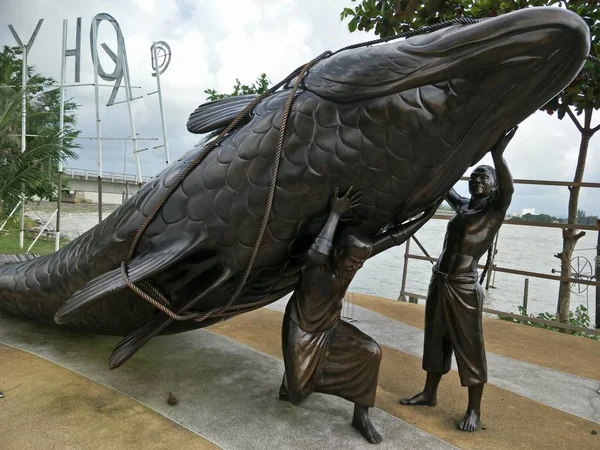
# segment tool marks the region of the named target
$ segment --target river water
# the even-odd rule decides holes
[[[500,229],[495,263],[500,267],[550,274],[552,269],[560,270],[559,260],[553,256],[562,250],[562,233],[560,229],[505,225]],[[389,250],[367,261],[350,286],[349,290],[396,300],[400,291],[404,260],[404,245]],[[518,306],[523,304],[524,276],[497,272],[492,279],[494,287],[486,291],[485,307],[518,314]],[[61,216],[61,234],[72,240],[95,225],[98,219],[97,205],[66,205]],[[555,312],[559,285],[557,281],[530,277],[529,282],[528,313]],[[415,235],[431,256],[437,257],[441,251],[447,220],[431,220]],[[430,262],[411,259],[408,265],[406,291],[425,295],[432,271]],[[589,269],[594,273],[594,258],[596,254],[597,232],[588,231],[586,235],[578,241],[574,257],[580,257],[580,266],[587,259],[590,264]],[[590,287],[584,292],[571,294],[571,310],[581,304],[587,308],[593,325],[595,308],[595,287]],[[55,205],[43,204],[28,207],[28,216],[47,220],[54,210]],[[106,217],[117,205],[106,205],[103,212]],[[411,253],[421,255],[419,248],[412,242]]]
[[[560,270],[560,261],[553,256],[562,250],[562,229],[557,229],[510,225],[503,225],[499,233],[495,263],[499,267],[524,270],[552,275],[551,269]],[[405,246],[400,246],[389,250],[366,262],[351,284],[350,289],[359,292],[394,299],[398,297],[401,285]],[[492,278],[494,287],[486,291],[485,307],[518,314],[518,306],[523,304],[524,276],[497,272]],[[543,312],[555,312],[559,285],[557,281],[529,277],[528,312],[535,314]],[[431,220],[415,235],[431,256],[436,257],[441,253],[447,220]],[[406,291],[425,295],[431,275],[431,262],[411,259],[408,264]],[[583,263],[585,257],[590,262],[589,269],[594,273],[594,258],[596,254],[597,232],[589,232],[578,242],[574,256],[582,257],[578,262]],[[595,306],[595,289],[592,285],[584,292],[571,295],[571,309],[575,310],[578,304],[587,307],[593,325]],[[410,248],[412,254],[422,255],[421,250],[412,242]],[[485,262],[485,255],[480,262]]]

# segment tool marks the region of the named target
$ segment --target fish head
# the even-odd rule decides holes
[[[590,47],[590,31],[584,20],[573,12],[558,7],[541,7],[520,10],[467,25],[455,25],[400,41],[340,52],[312,68],[305,81],[306,87],[326,100],[342,104],[361,104],[371,117],[384,117],[394,128],[394,133],[388,133],[385,144],[395,153],[399,161],[410,161],[411,177],[404,178],[411,187],[410,198],[400,208],[394,223],[403,220],[445,194],[467,170],[484,156],[505,132],[527,118],[564,89],[581,70]],[[398,138],[393,143],[389,137],[394,135]]]
[[[454,117],[452,121],[457,128],[452,155],[472,165],[481,159],[499,137],[508,129],[518,124],[540,108],[567,86],[581,70],[590,47],[590,34],[588,26],[580,16],[568,10],[554,7],[543,7],[520,10],[494,18],[484,19],[477,24],[456,26],[403,41],[398,50],[421,61],[422,67],[417,71],[407,75],[402,81],[406,88],[413,84],[417,87],[460,80],[469,95],[459,100],[460,117]],[[447,103],[453,96],[446,96],[437,107],[451,109],[453,105]]]

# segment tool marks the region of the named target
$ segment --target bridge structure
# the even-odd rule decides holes
[[[65,202],[80,203],[98,203],[98,172],[92,169],[64,168],[63,173],[66,179],[62,199]],[[143,176],[140,184],[137,180],[136,175],[131,174],[103,171],[101,184],[102,188],[103,203],[120,204],[129,197],[136,194],[143,184],[153,178],[148,176]]]

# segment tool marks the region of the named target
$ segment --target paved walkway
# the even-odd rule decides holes
[[[68,449],[150,449],[175,448],[274,449],[353,449],[372,448],[349,425],[352,407],[346,400],[315,394],[299,407],[276,400],[283,369],[280,346],[281,302],[201,331],[156,338],[119,370],[109,371],[106,360],[119,338],[73,334],[1,313],[0,319],[0,361],[0,391],[5,391],[5,398],[0,399],[0,433],[3,449],[53,448]],[[578,449],[600,449],[600,415],[600,343],[594,341],[490,319],[484,323],[491,379],[483,398],[483,431],[471,434],[460,432],[454,426],[466,407],[466,389],[460,387],[457,374],[452,370],[440,385],[439,406],[432,408],[399,406],[397,399],[421,389],[425,375],[421,368],[423,307],[357,295],[357,324],[382,344],[384,353],[373,420],[385,439],[378,449],[441,449],[450,448],[503,449],[529,448]],[[173,407],[166,402],[170,391],[179,401]]]
[[[488,382],[528,398],[539,401],[552,407],[595,422],[600,423],[600,381],[581,377],[493,353],[487,351],[489,378]],[[357,306],[354,314],[358,320],[357,325],[380,344],[421,358],[423,353],[423,344],[424,334],[422,330],[361,307]],[[590,341],[592,350],[596,347],[598,359],[584,362],[573,361],[575,366],[592,362],[600,368],[600,343]],[[283,313],[288,302],[281,300],[268,307]],[[505,323],[507,331],[503,338],[507,338],[515,327],[526,328],[522,325]],[[359,304],[370,305],[363,298],[356,298]],[[554,349],[555,357],[560,358],[561,354]],[[406,304],[400,304],[402,310],[406,310]],[[495,321],[498,319],[487,319],[485,323]],[[456,363],[454,359],[452,368],[456,370]],[[423,308],[415,305],[419,310]]]

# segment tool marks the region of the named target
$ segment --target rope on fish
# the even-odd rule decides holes
[[[305,65],[296,78],[292,89],[286,101],[282,118],[278,140],[272,171],[271,181],[265,211],[256,242],[242,279],[239,284],[233,297],[217,313],[222,313],[234,303],[242,292],[253,266],[269,220],[272,210],[280,163],[283,150],[284,139],[286,128],[294,97],[301,82],[308,71],[314,64],[325,58],[330,56],[330,52],[325,52]]]
[[[188,320],[203,321],[210,317],[225,317],[256,309],[271,302],[265,300],[248,304],[232,306],[243,290],[252,268],[272,211],[275,190],[287,121],[295,94],[302,80],[310,68],[320,61],[343,51],[389,42],[393,40],[432,32],[455,25],[472,25],[480,22],[480,20],[466,17],[461,17],[387,37],[347,46],[334,52],[326,51],[305,65],[300,66],[281,81],[257,97],[242,110],[218,136],[207,144],[199,155],[191,161],[167,189],[155,205],[138,230],[132,242],[126,260],[121,263],[121,273],[126,285],[141,297],[176,321]],[[138,243],[145,230],[172,193],[193,169],[197,167],[258,104],[294,79],[294,85],[285,105],[272,172],[272,177],[265,211],[256,242],[242,279],[239,284],[233,297],[222,307],[216,308],[204,313],[197,312],[179,315],[170,310],[167,306],[170,302],[156,289],[151,284],[141,281],[142,285],[161,301],[155,299],[137,287],[129,278],[126,271],[126,265],[132,258]],[[586,59],[599,64],[600,59],[589,54]],[[224,310],[231,310],[230,314]],[[243,311],[234,312],[239,309]]]
[[[174,320],[181,321],[192,319],[199,317],[202,313],[191,313],[183,315],[177,315],[161,302],[155,299],[139,288],[129,279],[127,272],[127,264],[124,260],[121,264],[121,276],[128,287],[139,296]],[[161,294],[161,300],[166,301],[166,299]],[[153,292],[154,295],[157,295],[157,292]],[[166,304],[168,304],[167,300]]]
[[[218,311],[224,308],[215,308],[205,313],[197,312],[188,313],[180,315],[173,312],[167,307],[168,301],[160,292],[149,285],[145,283],[145,287],[162,300],[162,302],[155,299],[138,287],[129,279],[126,268],[126,263],[122,261],[121,268],[121,274],[127,286],[134,292],[149,303],[164,313],[172,319],[176,321],[181,321],[194,320],[200,322],[205,320],[210,317],[217,318],[229,317],[251,311],[262,307],[272,302],[270,299],[258,301],[246,304],[230,306],[228,311]]]
[[[201,153],[191,162],[186,167],[156,204],[136,234],[129,251],[127,258],[121,265],[121,273],[126,285],[141,297],[166,314],[174,320],[194,320],[199,322],[205,320],[209,317],[225,317],[232,314],[224,314],[225,310],[230,308],[240,294],[248,278],[252,268],[271,214],[283,145],[286,126],[294,96],[302,80],[311,66],[332,55],[331,51],[326,51],[308,63],[298,68],[282,81],[255,99],[239,113],[237,117],[219,134],[216,139],[207,144]],[[203,313],[194,313],[179,315],[167,308],[164,303],[169,304],[168,300],[162,296],[162,303],[141,290],[128,278],[126,271],[126,265],[131,259],[141,235],[167,199],[193,168],[197,166],[252,109],[265,98],[271,95],[282,86],[294,79],[297,78],[285,104],[275,157],[267,204],[259,232],[252,254],[241,281],[233,297],[222,307]],[[258,302],[262,305],[269,303]],[[240,305],[246,307],[250,305]]]
[[[348,46],[338,50],[336,52],[326,51],[308,63],[297,68],[284,79],[256,98],[241,111],[236,117],[215,139],[208,143],[200,154],[195,159],[190,162],[182,172],[174,181],[163,196],[158,201],[155,206],[140,227],[134,238],[126,259],[127,263],[132,259],[134,251],[141,236],[160,208],[172,193],[189,173],[194,168],[203,161],[208,154],[224,139],[255,106],[267,97],[273,94],[300,74],[304,68],[308,69],[318,62],[342,51],[355,48],[369,46],[377,43],[381,43],[396,39],[433,31],[458,24],[472,24],[477,23],[477,19],[463,18],[456,18],[451,20],[389,37]]]

